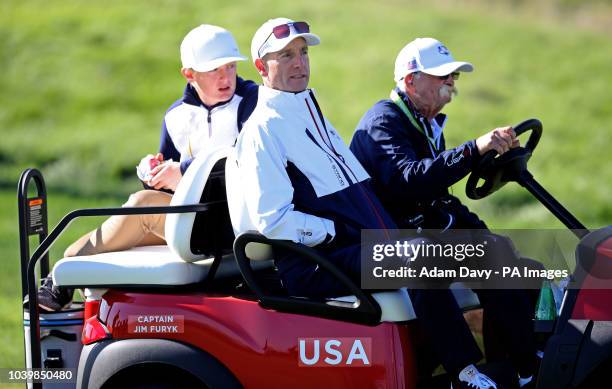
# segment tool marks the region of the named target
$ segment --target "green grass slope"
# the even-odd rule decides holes
[[[311,49],[311,86],[317,89],[323,110],[348,142],[361,115],[392,88],[393,59],[404,44],[418,36],[433,36],[444,42],[458,59],[473,62],[477,71],[462,76],[457,85],[461,94],[444,110],[450,117],[446,133],[449,145],[455,145],[495,127],[537,116],[544,124],[544,136],[529,165],[534,176],[589,227],[608,225],[612,219],[610,154],[612,62],[611,5],[606,1],[548,1],[541,3],[519,1],[505,2],[493,8],[484,1],[328,1],[286,2],[271,0],[251,2],[175,1],[42,2],[9,0],[0,4],[0,252],[0,367],[17,367],[23,362],[20,324],[16,195],[14,191],[20,171],[29,166],[42,169],[50,189],[50,222],[53,226],[66,211],[78,207],[121,204],[127,194],[139,188],[134,168],[141,156],[157,150],[160,124],[165,110],[180,95],[184,84],[179,72],[178,46],[185,33],[200,23],[218,24],[233,31],[244,55],[250,56],[250,38],[258,26],[269,17],[284,16],[308,21],[323,43]],[[467,203],[494,228],[560,227],[559,223],[522,189],[512,184],[484,201]],[[92,221],[77,224],[51,253],[57,259],[68,242],[96,224]],[[250,61],[239,64],[240,75],[258,80]],[[455,185],[454,193],[463,197],[463,183]]]

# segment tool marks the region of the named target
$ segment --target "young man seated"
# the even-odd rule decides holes
[[[246,60],[240,53],[235,40],[230,32],[220,27],[211,25],[200,25],[189,32],[184,38],[180,46],[180,53],[182,65],[180,72],[187,82],[183,96],[172,104],[166,113],[162,125],[159,153],[154,157],[150,154],[155,166],[143,181],[148,189],[132,194],[124,206],[132,207],[169,205],[174,191],[185,172],[195,157],[215,151],[220,147],[232,146],[242,126],[256,105],[257,99],[257,85],[251,81],[246,81],[237,76],[236,62]],[[96,229],[88,233],[69,246],[64,255],[68,257],[99,254],[106,252],[126,250],[133,247],[165,244],[164,228],[166,215],[162,214],[112,216]],[[68,288],[57,288],[50,276],[43,280],[38,293],[39,306],[48,311],[59,311],[72,300],[72,290]]]

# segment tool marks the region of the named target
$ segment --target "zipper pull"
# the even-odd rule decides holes
[[[212,136],[212,132],[211,117],[211,110],[209,110],[208,113],[207,120],[208,124],[209,138]]]

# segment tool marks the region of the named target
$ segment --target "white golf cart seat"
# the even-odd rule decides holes
[[[203,281],[206,277],[214,259],[210,258],[195,262],[186,262],[166,245],[151,246],[136,247],[125,251],[111,252],[87,256],[68,257],[57,262],[53,269],[54,283],[59,286],[86,287],[117,287],[174,286],[194,284]],[[226,277],[235,275],[239,273],[232,255],[224,256],[215,277]]]
[[[199,220],[194,212],[181,214],[167,214],[165,229],[168,246],[149,246],[132,248],[127,250],[86,256],[66,257],[57,262],[52,273],[55,284],[59,286],[85,287],[94,288],[118,286],[126,287],[173,286],[194,284],[204,281],[213,263],[213,256],[211,252],[211,236],[218,238],[224,228],[231,234],[228,217],[225,227],[221,220],[209,220],[214,218],[223,219],[222,212],[206,213],[206,217]],[[197,204],[202,201],[225,200],[224,179],[224,162],[231,148],[221,148],[203,158],[195,158],[185,173],[172,198],[171,205]],[[215,277],[220,278],[238,275],[239,271],[231,253],[233,235],[227,237],[229,244]],[[257,269],[272,267],[274,261],[268,260],[258,265]]]

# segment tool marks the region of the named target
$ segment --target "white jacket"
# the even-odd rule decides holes
[[[377,223],[374,219],[389,221],[388,217],[364,182],[370,177],[345,144],[337,132],[323,116],[311,90],[298,93],[284,92],[260,86],[257,106],[240,133],[234,152],[228,159],[226,166],[226,182],[231,220],[236,233],[254,229],[271,239],[289,240],[312,246],[331,240],[336,234],[334,223],[344,222],[355,228],[386,228],[385,223]]]

